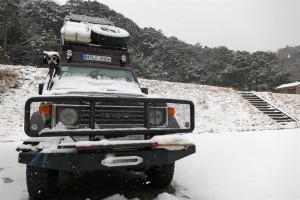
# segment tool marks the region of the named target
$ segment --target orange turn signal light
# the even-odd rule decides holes
[[[52,109],[52,105],[50,104],[40,104],[39,109],[39,113],[46,115],[51,115]]]
[[[169,117],[173,117],[175,114],[175,108],[173,107],[168,107],[168,115]]]

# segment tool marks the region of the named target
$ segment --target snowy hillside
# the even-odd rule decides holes
[[[152,80],[140,79],[140,83],[142,87],[149,87],[149,94],[156,94],[163,97],[178,98],[191,100],[194,102],[196,111],[196,127],[193,133],[233,131],[242,131],[263,130],[289,128],[293,128],[300,127],[300,123],[292,123],[284,125],[281,125],[277,123],[253,106],[239,94],[236,90],[229,88],[218,87],[203,85],[178,83]],[[298,120],[300,120],[300,95],[292,95],[258,92],[259,95],[263,96],[267,100],[293,117]]]
[[[19,75],[19,89],[12,89],[8,90],[0,95],[0,109],[1,113],[0,118],[0,140],[16,140],[25,138],[26,136],[24,132],[23,122],[24,110],[25,103],[28,98],[34,95],[37,95],[38,91],[38,84],[43,82],[43,79],[46,77],[47,71],[46,69],[38,69],[34,67],[0,65],[0,69],[7,68],[15,70]]]
[[[215,87],[211,86],[179,83],[151,80],[139,79],[141,86],[149,88],[149,94],[165,97],[184,99],[188,99],[194,102],[196,110],[196,126],[194,133],[212,132],[216,133],[226,131],[244,131],[263,130],[289,128],[293,128],[300,127],[299,122],[286,125],[280,125],[254,107],[247,101],[242,98],[237,91],[230,88]],[[28,98],[38,93],[38,84],[43,82],[48,69],[38,69],[34,67],[24,66],[18,66],[0,65],[0,69],[9,68],[15,70],[19,75],[19,89],[11,89],[0,95],[0,109],[1,113],[0,120],[0,140],[11,140],[22,139],[26,137],[23,131],[23,126],[24,104]],[[264,97],[295,118],[300,120],[300,95],[289,95],[266,93],[259,93]]]

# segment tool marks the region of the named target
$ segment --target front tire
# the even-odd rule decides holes
[[[172,164],[162,165],[158,167],[154,166],[149,169],[145,172],[147,181],[150,181],[150,186],[154,188],[164,188],[168,186],[171,182],[173,179],[174,172],[175,168],[175,163],[170,163]]]
[[[56,189],[58,181],[58,176],[59,174],[57,170],[47,169],[45,168],[35,167],[27,165],[26,172],[27,189],[30,197],[35,200],[42,199],[46,199],[50,197]]]

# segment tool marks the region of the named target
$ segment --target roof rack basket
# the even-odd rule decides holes
[[[92,17],[84,15],[72,14],[71,12],[69,16],[68,14],[65,18],[65,21],[82,22],[86,22],[94,24],[109,25],[113,26],[114,24],[106,18]]]

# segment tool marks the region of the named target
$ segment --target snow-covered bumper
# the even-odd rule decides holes
[[[136,169],[146,169],[152,166],[158,166],[171,163],[192,154],[196,151],[194,144],[175,145],[175,146],[170,145],[158,147],[159,145],[151,143],[135,143],[137,144],[117,145],[95,145],[94,147],[80,146],[77,147],[73,145],[66,145],[55,152],[32,151],[25,148],[19,150],[23,151],[19,153],[19,163],[21,163],[33,166],[58,170],[71,172],[88,171],[105,170],[117,168]]]
[[[64,136],[104,136],[105,138],[114,137],[120,137],[128,135],[144,135],[150,137],[157,135],[161,135],[175,133],[183,133],[192,132],[194,128],[194,106],[193,102],[185,100],[156,98],[132,97],[104,97],[82,96],[67,96],[41,96],[28,99],[25,105],[25,132],[28,136],[33,137]]]

